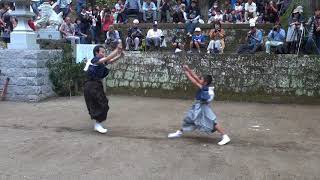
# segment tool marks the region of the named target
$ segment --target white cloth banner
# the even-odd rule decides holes
[[[90,60],[94,57],[93,52],[94,47],[98,45],[94,44],[77,44],[76,47],[76,62],[79,63],[84,62],[82,61]]]

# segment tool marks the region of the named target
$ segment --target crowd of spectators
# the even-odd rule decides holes
[[[223,28],[223,24],[248,24],[251,30],[247,33],[246,42],[239,47],[237,53],[253,53],[265,49],[265,53],[270,53],[274,50],[277,53],[298,53],[304,44],[306,50],[312,49],[311,47],[317,47],[316,52],[320,54],[320,11],[316,10],[311,18],[305,19],[303,16],[303,7],[299,6],[294,9],[288,20],[288,30],[283,29],[279,22],[282,15],[290,3],[291,0],[207,0],[211,3],[208,12],[208,20],[206,23],[201,15],[198,0],[118,0],[112,7],[88,6],[85,0],[49,0],[50,4],[56,3],[55,11],[63,14],[64,21],[59,30],[63,38],[74,43],[89,44],[98,44],[102,43],[111,48],[116,47],[119,43],[124,44],[126,50],[141,50],[160,49],[171,45],[176,53],[186,50],[191,53],[195,51],[200,53],[203,50],[209,54],[219,54],[224,53],[224,48],[229,45],[225,41],[227,34]],[[14,8],[12,4],[8,3],[3,3],[0,12],[1,18],[0,23],[2,40],[7,43],[10,41],[10,33],[17,24],[16,19],[11,17],[10,13]],[[170,43],[166,43],[165,33],[158,27],[158,23],[167,23],[184,24],[184,29],[177,29]],[[35,20],[39,15],[39,7],[44,0],[32,0],[32,9],[36,15]],[[267,24],[275,24],[269,33],[257,28],[255,24]],[[120,32],[115,28],[114,24],[126,24],[129,23],[130,27],[127,32]],[[139,28],[139,24],[147,22],[153,23],[152,27],[145,33]],[[202,32],[200,26],[207,23],[212,25],[213,28],[207,33]],[[70,13],[75,10],[76,18],[71,18]],[[30,28],[35,29],[32,19],[30,20]],[[303,43],[303,37],[307,37],[306,43]],[[124,33],[127,38],[123,39]]]

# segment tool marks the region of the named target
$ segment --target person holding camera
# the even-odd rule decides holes
[[[259,50],[262,50],[263,38],[263,34],[261,30],[256,28],[255,23],[250,23],[250,30],[247,34],[247,35],[246,39],[247,43],[240,46],[237,52],[239,54],[244,54],[248,53],[253,54]]]
[[[207,51],[208,54],[213,53],[217,54],[218,53],[223,53],[224,45],[225,32],[221,27],[221,23],[218,21],[217,20],[214,24],[214,26],[215,28],[211,30],[209,35],[210,37],[210,41],[208,46]]]
[[[287,52],[290,53],[294,53],[299,49],[300,39],[302,38],[303,30],[304,30],[303,27],[304,17],[303,19],[302,13],[303,11],[301,6],[299,6],[293,10],[292,14],[289,18],[288,25],[289,23],[286,40],[287,44]]]
[[[266,53],[269,54],[270,54],[271,47],[275,47],[277,48],[277,52],[281,54],[282,52],[283,54],[283,48],[284,42],[286,35],[286,33],[284,29],[282,28],[280,23],[276,23],[272,30],[269,32],[268,36],[268,40],[265,45],[266,47]]]

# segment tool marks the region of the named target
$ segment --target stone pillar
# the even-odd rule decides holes
[[[15,4],[15,11],[12,12],[11,15],[17,18],[18,22],[17,26],[13,31],[10,36],[10,42],[12,42],[8,44],[8,49],[24,49],[35,50],[39,49],[39,45],[36,42],[37,35],[33,31],[29,26],[27,21],[35,15],[30,10],[30,0],[11,0],[16,3]]]

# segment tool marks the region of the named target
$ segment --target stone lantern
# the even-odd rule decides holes
[[[22,49],[35,50],[39,49],[39,45],[36,42],[37,36],[35,32],[30,28],[27,21],[35,15],[30,10],[30,6],[31,0],[10,0],[15,3],[15,11],[13,11],[10,15],[14,17],[18,20],[17,27],[14,28],[12,33],[10,35],[10,42],[8,45],[8,49]]]

